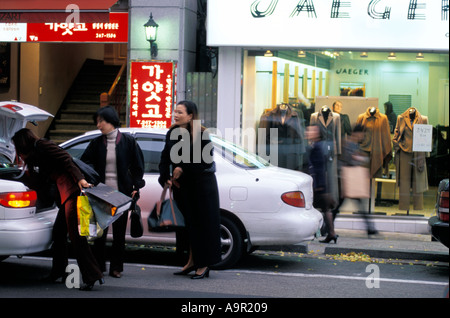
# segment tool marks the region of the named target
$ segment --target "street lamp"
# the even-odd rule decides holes
[[[144,25],[145,30],[146,34],[146,40],[150,42],[151,58],[154,59],[157,55],[157,46],[156,42],[157,34],[157,30],[159,26],[153,19],[152,12],[149,19]]]

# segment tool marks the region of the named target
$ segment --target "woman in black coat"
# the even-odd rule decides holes
[[[215,164],[213,160],[213,146],[208,134],[200,124],[197,107],[192,101],[182,101],[177,104],[174,115],[174,124],[166,135],[166,143],[161,155],[161,159],[159,167],[160,172],[159,183],[163,186],[167,183],[173,187],[174,198],[185,218],[190,250],[188,262],[181,271],[173,274],[180,275],[186,275],[196,269],[193,279],[200,279],[209,276],[209,267],[221,261],[220,223],[219,198],[217,182],[215,175]]]
[[[128,196],[134,197],[145,184],[143,179],[144,169],[144,161],[142,151],[134,138],[130,135],[121,133],[117,128],[120,127],[120,121],[116,111],[110,106],[106,106],[99,109],[93,117],[98,129],[102,131],[102,135],[92,140],[81,157],[81,160],[90,165],[96,170],[100,177],[100,181]],[[128,210],[113,223],[113,240],[111,257],[109,275],[116,278],[120,278],[123,271],[124,254],[125,246],[125,235],[128,217]],[[104,252],[108,229],[105,229],[102,237],[94,240],[94,252],[102,270],[106,272],[105,257]]]
[[[84,284],[80,290],[91,290],[96,282],[104,283],[103,275],[89,246],[86,237],[79,236],[77,214],[77,198],[82,188],[90,186],[79,169],[73,162],[72,157],[64,150],[51,141],[37,138],[31,130],[25,128],[18,131],[12,139],[15,145],[17,154],[26,162],[30,178],[37,178],[43,180],[48,180],[56,183],[61,201],[59,210],[54,225],[52,234],[53,238],[52,250],[53,258],[52,270],[48,280],[53,281],[67,277],[66,270],[68,262],[67,233],[73,246]]]

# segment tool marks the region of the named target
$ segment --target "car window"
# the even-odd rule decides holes
[[[216,136],[211,136],[211,139],[215,146],[215,155],[220,155],[226,159],[234,164],[243,168],[257,169],[265,167],[269,167],[270,163],[262,158],[255,154],[250,152],[243,148],[230,142]]]
[[[140,135],[136,135],[136,139],[143,153],[145,165],[145,173],[159,173],[159,164],[162,150],[163,150],[165,142],[163,138],[153,137]]]
[[[73,157],[80,159],[82,155],[89,144],[90,142],[90,140],[85,140],[72,145],[69,146],[71,147],[64,149]]]

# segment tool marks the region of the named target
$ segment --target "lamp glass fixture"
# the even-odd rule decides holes
[[[363,58],[367,58],[368,57],[368,53],[366,52],[361,52],[360,57]]]
[[[302,50],[299,50],[298,53],[298,57],[306,57],[306,52]]]
[[[152,14],[151,12],[149,20],[144,24],[146,35],[146,37],[147,41],[152,42],[156,41],[157,35],[157,30],[159,26],[153,19]]]
[[[269,50],[267,50],[264,55],[266,57],[273,57],[273,53]]]
[[[416,59],[424,59],[424,54],[419,52],[418,54],[417,52]]]
[[[388,56],[388,59],[396,59],[396,55],[395,52],[390,52]]]

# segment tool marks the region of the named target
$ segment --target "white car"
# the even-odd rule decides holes
[[[31,189],[22,182],[21,175],[22,170],[18,166],[15,153],[15,149],[11,141],[12,136],[19,130],[25,127],[28,121],[33,122],[42,121],[53,115],[34,106],[16,102],[0,102],[0,261],[11,255],[20,255],[34,253],[49,249],[52,241],[52,230],[58,209],[53,200],[43,200],[49,196],[42,192],[49,189]]]
[[[273,166],[258,156],[216,136],[210,136],[215,146],[214,157],[220,197],[221,220],[222,260],[215,268],[224,268],[233,266],[244,254],[252,251],[261,246],[295,244],[313,239],[323,223],[322,214],[312,206],[313,199],[312,178],[306,174]],[[161,194],[162,189],[158,182],[160,154],[164,146],[166,130],[134,128],[121,128],[121,132],[133,135],[143,151],[145,163],[145,186],[142,190],[138,204],[141,208],[145,234],[140,238],[133,238],[127,234],[127,242],[138,242],[162,244],[175,244],[175,237],[174,233],[157,233],[148,231],[147,218]],[[59,145],[75,157],[80,158],[91,139],[100,135],[100,130],[88,132]]]

